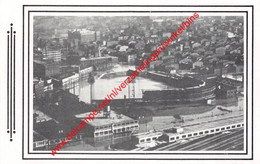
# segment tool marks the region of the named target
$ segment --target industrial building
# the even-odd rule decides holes
[[[79,79],[79,74],[77,73],[67,73],[69,74],[65,74],[54,76],[52,77],[55,85],[55,87],[59,88],[60,87],[64,89],[67,89],[72,88],[78,85]]]
[[[210,121],[204,123],[202,122],[196,125],[181,127],[184,128],[180,131],[179,132],[175,130],[177,128],[174,128],[166,130],[165,131],[163,138],[165,140],[169,142],[173,142],[178,140],[191,138],[200,136],[223,132],[224,131],[231,130],[244,127],[243,115],[240,116],[223,119],[214,120]],[[202,123],[203,125],[203,126],[201,125]]]
[[[129,117],[122,114],[119,114],[114,111],[110,110],[110,106],[108,109],[103,111],[96,116],[93,121],[89,122],[86,126],[81,133],[85,134],[90,137],[101,137],[120,133],[124,133],[129,132],[133,133],[138,131],[139,129],[139,124],[138,120],[135,120]],[[89,111],[88,113],[86,113],[75,115],[75,117],[83,121],[90,113]]]

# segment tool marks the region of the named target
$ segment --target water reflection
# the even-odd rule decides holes
[[[121,150],[129,149],[129,150],[134,148],[134,146],[131,140],[131,133],[122,133],[120,134],[116,134],[109,136],[100,137],[94,138],[84,138],[80,141],[72,143],[66,146],[63,150],[72,150],[93,151],[110,151],[122,149]],[[123,143],[124,147],[121,146]]]
[[[136,77],[135,82],[129,85],[125,88],[117,95],[116,99],[123,99],[125,94],[127,98],[132,97],[133,97],[133,91],[135,94],[134,98],[142,98],[142,90],[147,90],[151,89],[158,90],[162,89],[173,88],[171,87],[166,85],[166,84],[148,79],[141,77]],[[104,99],[104,97],[107,97],[107,94],[110,94],[114,88],[119,86],[121,83],[125,81],[128,76],[121,76],[119,77],[112,78],[106,79],[96,79],[95,83],[93,85],[93,99]],[[80,100],[86,102],[86,103],[90,103],[90,84],[85,80],[80,82],[80,90],[78,85],[74,88],[69,91],[74,94],[79,95]]]

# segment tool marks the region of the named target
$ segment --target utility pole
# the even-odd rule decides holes
[[[79,63],[78,70],[79,74],[78,87],[79,88],[78,90],[78,94],[80,97],[80,88],[81,76],[80,69],[80,65]]]
[[[146,123],[146,133],[148,130],[147,119],[146,121],[145,119]]]
[[[95,81],[95,79],[93,75],[91,74],[93,73],[90,73],[88,78],[88,82],[90,85],[90,104],[92,104],[92,91],[93,85]]]

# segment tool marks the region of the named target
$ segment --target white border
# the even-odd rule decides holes
[[[54,158],[49,154],[40,155],[38,154],[27,154],[28,135],[28,122],[27,124],[28,116],[28,91],[26,88],[28,84],[28,73],[30,74],[30,81],[33,82],[33,61],[32,56],[33,52],[32,48],[33,34],[33,16],[45,16],[49,15],[54,16],[102,16],[114,16],[118,15],[123,16],[141,16],[149,14],[148,16],[154,16],[152,15],[161,16],[174,16],[176,15],[189,16],[193,14],[193,12],[183,13],[185,12],[175,13],[103,13],[58,13],[59,12],[52,13],[40,12],[30,14],[30,59],[30,63],[28,63],[28,38],[27,34],[28,28],[28,11],[40,11],[44,10],[48,11],[52,10],[61,11],[127,11],[172,11],[194,11],[196,8],[196,12],[200,14],[200,16],[207,15],[207,16],[234,15],[243,15],[245,14],[237,13],[201,13],[198,11],[248,11],[248,28],[251,29],[252,27],[252,13],[251,8],[241,7],[183,7],[124,7],[25,7],[24,18],[24,62],[24,69],[25,73],[24,80],[25,78],[24,84],[25,88],[24,93],[24,150],[24,158]],[[114,152],[112,153],[125,153],[126,155],[95,155],[63,154],[59,154],[55,155],[55,158],[131,158],[135,157],[142,158],[157,158],[188,159],[193,158],[201,159],[205,158],[209,159],[218,158],[218,159],[229,158],[237,159],[244,158],[250,158],[251,154],[251,131],[252,127],[251,123],[252,115],[251,111],[252,107],[252,91],[251,86],[252,80],[252,46],[252,39],[251,30],[249,30],[248,43],[248,54],[244,54],[248,56],[248,110],[249,108],[248,115],[248,155],[229,155],[227,158],[227,155],[214,155],[217,151],[212,152],[208,151],[206,153],[214,153],[211,155],[185,155],[187,151],[183,152],[179,151],[177,152],[180,153],[184,153],[180,155],[163,155],[163,153],[178,153],[170,151],[164,152],[159,151],[133,152],[128,151]],[[33,114],[33,100],[32,95],[33,88],[31,82],[30,89],[30,113]],[[76,152],[89,153],[109,153],[106,151],[102,152],[100,151],[78,151]],[[146,153],[146,155],[127,155],[132,153]],[[246,35],[244,41],[245,53],[246,51]],[[30,142],[30,152],[33,152],[32,147],[32,142]],[[149,153],[157,153],[161,156],[155,155],[149,155]],[[32,139],[32,134],[33,130],[30,130],[30,139]],[[28,68],[28,64],[30,64],[30,72],[28,72]],[[32,119],[30,119],[30,127],[32,127]],[[66,151],[66,153],[72,152],[74,151]],[[246,21],[244,23],[246,29]],[[39,153],[41,151],[33,151]],[[243,99],[246,100],[246,95]],[[198,153],[203,153],[205,152],[195,152]]]

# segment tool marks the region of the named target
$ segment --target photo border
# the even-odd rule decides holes
[[[23,118],[22,133],[23,131],[22,138],[23,136],[22,143],[22,158],[29,160],[71,160],[253,160],[253,130],[254,132],[253,125],[253,119],[254,115],[253,110],[253,88],[253,69],[254,49],[253,51],[254,45],[254,39],[253,35],[254,29],[254,5],[23,5],[23,66],[23,84],[22,82],[23,90]],[[169,158],[158,158],[154,159],[146,158],[103,158],[105,157],[99,158],[39,158],[25,158],[24,145],[25,134],[24,133],[24,109],[25,105],[24,98],[24,91],[25,87],[24,82],[24,50],[24,45],[25,41],[24,38],[25,34],[25,30],[28,30],[28,62],[28,72],[30,72],[30,13],[35,12],[74,12],[72,11],[68,11],[46,10],[48,11],[42,10],[28,10],[27,14],[28,18],[28,29],[25,29],[25,18],[24,20],[25,14],[25,7],[129,7],[189,7],[248,7],[252,9],[252,112],[252,146],[251,144],[252,149],[251,158],[206,158],[185,158],[181,159]],[[67,154],[76,155],[80,154],[83,155],[89,154],[90,155],[133,155],[147,155],[145,154],[152,155],[176,155],[180,154],[185,155],[248,155],[248,111],[246,108],[246,153],[184,153],[156,153],[133,153],[129,154],[125,153],[80,153],[73,153],[59,152],[59,155],[69,155]],[[215,12],[213,13],[222,12],[236,12],[240,13],[245,12],[246,14],[246,21],[243,26],[246,27],[246,38],[244,38],[246,41],[246,47],[247,53],[245,53],[247,58],[246,63],[246,87],[248,88],[248,36],[249,32],[248,25],[248,11],[198,11],[201,12]],[[138,11],[133,11],[73,11],[76,12],[119,12],[117,13],[123,12],[127,13],[128,12],[148,12],[146,13],[154,12],[152,13],[161,12],[166,12],[170,13],[175,12],[197,12],[195,11],[151,11],[153,10],[147,11]],[[29,86],[30,80],[30,76],[28,73],[28,105],[30,102],[30,90]],[[50,154],[48,153],[33,153],[29,152],[29,123],[28,126],[28,154]],[[246,91],[246,99],[244,99],[246,103],[246,107],[248,108],[248,89]],[[29,117],[30,113],[28,110],[28,123],[29,121]]]

